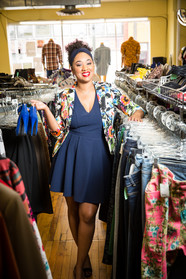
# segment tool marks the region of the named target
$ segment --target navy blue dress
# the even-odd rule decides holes
[[[103,203],[108,195],[111,181],[111,175],[112,163],[110,154],[103,133],[102,120],[98,100],[96,95],[92,110],[88,113],[80,102],[76,92],[75,95],[75,101],[71,124],[70,131],[55,157],[55,161],[53,163],[51,179],[51,186],[50,190],[56,192],[63,192],[64,196],[68,197],[73,196],[75,201],[80,203],[84,202],[93,203]]]

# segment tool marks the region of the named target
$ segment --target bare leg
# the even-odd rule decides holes
[[[83,203],[79,205],[79,219],[78,240],[78,252],[77,256],[76,273],[76,279],[80,279],[82,278],[82,274],[83,266],[87,257],[89,250],[91,246],[94,233],[95,229],[95,217],[98,209],[98,205],[94,204],[87,203]]]
[[[89,221],[93,230],[90,235],[91,235],[91,238],[88,251],[86,247],[87,253],[84,259],[83,260],[84,267],[91,267],[90,259],[89,258],[88,253],[92,240],[94,232],[95,226],[95,217],[97,212],[98,206],[98,205],[91,204],[87,203],[80,204],[74,201],[73,197],[66,197],[66,199],[68,210],[68,217],[70,229],[75,242],[78,247],[79,240],[78,242],[78,232],[79,228],[84,229],[82,226],[79,226],[80,222],[80,216],[83,222],[84,219],[84,221],[88,226]],[[79,242],[84,244],[84,235],[83,237],[80,231],[80,239],[83,239]],[[84,232],[85,236],[88,237],[86,227]],[[82,265],[80,268],[81,272],[82,270]],[[81,244],[80,244],[80,248],[83,245]],[[81,254],[81,248],[80,249],[80,256]],[[79,246],[78,248],[78,254],[79,252]],[[76,273],[77,273],[78,276],[78,270]]]
[[[73,198],[74,197],[66,197],[66,200],[68,208],[68,219],[71,232],[73,237],[76,244],[77,246],[78,244],[78,236],[79,218],[79,203],[75,202]]]

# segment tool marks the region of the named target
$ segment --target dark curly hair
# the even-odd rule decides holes
[[[89,50],[91,53],[92,49],[88,44],[89,43],[84,42],[80,40],[76,39],[76,40],[72,42],[65,46],[65,50],[67,51],[68,55],[68,60],[70,64],[70,58],[71,54],[73,51],[73,50],[81,48],[85,48]]]

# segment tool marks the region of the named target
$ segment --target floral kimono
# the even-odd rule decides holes
[[[105,138],[109,148],[111,154],[113,154],[115,146],[116,139],[116,135],[113,127],[113,123],[116,110],[116,107],[122,111],[126,115],[130,116],[137,110],[142,109],[142,108],[129,99],[126,95],[124,95],[117,89],[113,87],[108,83],[98,83],[94,82],[95,89],[97,97],[99,102],[102,120],[103,127]],[[56,118],[60,128],[56,131],[50,131],[53,136],[57,139],[54,149],[53,153],[53,157],[57,152],[67,136],[69,132],[74,106],[75,94],[75,90],[76,84],[72,88],[63,90],[58,100],[58,105],[59,109]]]

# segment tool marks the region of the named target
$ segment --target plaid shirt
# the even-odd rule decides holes
[[[46,66],[47,70],[55,70],[59,68],[59,63],[63,64],[62,63],[62,52],[61,48],[59,44],[55,44],[54,41],[49,41],[48,43],[43,46],[42,51],[42,64],[45,65],[45,57],[46,59]]]

